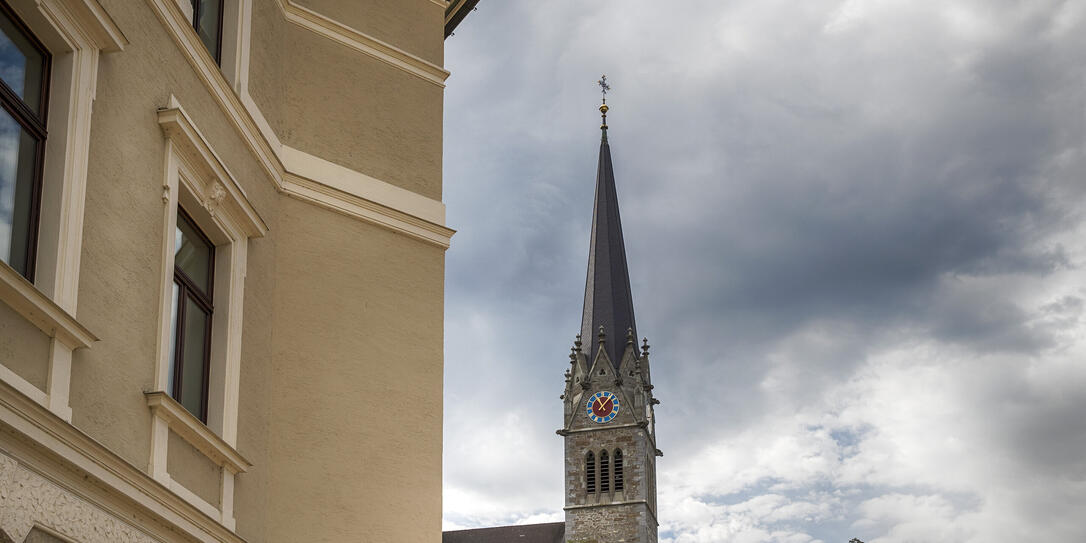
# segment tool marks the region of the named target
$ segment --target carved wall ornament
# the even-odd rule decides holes
[[[72,540],[82,543],[112,542],[123,543],[158,543],[159,541],[118,518],[111,515],[36,473],[20,465],[10,457],[0,453],[0,529],[14,541],[23,541],[36,525],[44,526]]]
[[[226,191],[222,183],[216,180],[213,180],[209,187],[204,204],[213,216],[221,206],[226,196]]]

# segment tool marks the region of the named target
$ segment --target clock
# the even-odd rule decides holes
[[[600,391],[590,397],[586,405],[587,416],[596,423],[606,423],[611,421],[617,416],[619,408],[619,398],[611,392],[605,391]]]

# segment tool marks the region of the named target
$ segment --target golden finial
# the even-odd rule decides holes
[[[606,115],[609,109],[606,103],[606,93],[612,89],[608,83],[606,75],[602,75],[600,80],[597,81],[601,89],[602,99],[602,103],[599,108],[602,118],[601,128],[604,132],[602,137],[606,138],[607,123],[606,122]]]

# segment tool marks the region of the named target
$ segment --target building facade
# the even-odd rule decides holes
[[[440,537],[444,255],[453,233],[445,224],[441,172],[444,39],[476,2],[462,0],[0,0],[0,369],[0,542],[242,542],[353,541],[437,542]]]
[[[606,121],[607,103],[600,106],[603,117],[581,331],[571,349],[563,394],[563,426],[557,432],[564,440],[565,522],[499,527],[445,532],[443,543],[657,543],[658,537],[656,458],[663,454],[656,446],[654,406],[660,403],[653,394],[647,338],[638,346],[633,303]]]

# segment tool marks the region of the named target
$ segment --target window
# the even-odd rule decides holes
[[[0,258],[29,280],[33,280],[46,132],[46,110],[50,56],[44,47],[18,18],[6,3],[0,0],[0,133]]]
[[[168,389],[173,397],[191,413],[206,423],[207,419],[208,387],[213,307],[212,294],[214,279],[214,246],[183,210],[179,207],[175,231],[173,296],[171,344]]]
[[[596,491],[596,466],[594,454],[591,451],[587,453],[585,462],[586,467],[585,471],[586,475],[586,492],[593,495]]]
[[[610,491],[609,468],[609,463],[608,454],[606,450],[600,452],[600,465],[599,469],[600,473],[600,490],[605,493]]]
[[[156,351],[154,390],[143,393],[151,414],[151,458],[147,468],[151,477],[230,530],[235,529],[234,506],[235,476],[248,470],[252,465],[236,450],[243,319],[244,286],[249,239],[263,236],[268,228],[233,177],[175,97],[171,95],[167,107],[157,110],[158,121],[167,141],[163,186],[162,272],[159,279],[158,346]],[[170,476],[170,436],[178,436],[218,466],[220,496],[216,503],[207,502]]]
[[[192,0],[193,16],[192,24],[201,40],[217,63],[221,63],[222,49],[223,10],[225,0]]]
[[[616,492],[624,490],[623,458],[621,449],[615,449],[613,458],[614,480],[614,488]]]

